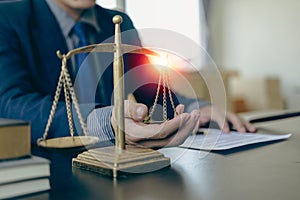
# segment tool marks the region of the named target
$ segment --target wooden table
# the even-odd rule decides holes
[[[40,155],[50,159],[52,163],[51,168],[51,178],[50,178],[52,190],[48,192],[36,195],[28,196],[24,199],[99,199],[108,200],[112,199],[121,200],[175,200],[179,199],[190,200],[241,200],[253,200],[257,199],[270,200],[280,200],[284,199],[293,200],[300,200],[300,117],[294,117],[289,119],[262,124],[257,124],[261,132],[278,133],[278,134],[292,132],[292,137],[288,140],[248,146],[231,150],[216,152],[207,152],[177,148],[168,148],[161,151],[171,158],[172,164],[170,168],[151,173],[135,175],[124,178],[114,181],[110,178],[91,172],[78,169],[72,168],[70,160],[83,150],[79,149],[59,150],[42,149],[37,147],[33,147],[33,154]]]

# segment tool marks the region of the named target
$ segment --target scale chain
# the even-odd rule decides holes
[[[63,56],[64,70],[64,76],[66,80],[66,82],[67,88],[70,94],[75,107],[76,112],[82,129],[83,133],[85,136],[88,135],[88,131],[85,123],[81,114],[79,106],[72,83],[68,70],[66,66],[66,59],[67,61],[66,55]],[[72,117],[71,115],[70,117]]]
[[[166,73],[167,72],[163,71],[163,121],[166,121],[167,119],[167,106],[166,91]]]
[[[174,111],[174,115],[176,115],[177,117],[178,113],[176,110],[174,102],[172,95],[172,94],[169,83],[169,76],[167,76],[167,81],[166,82],[168,91],[169,97],[172,107],[173,111]]]
[[[156,93],[154,102],[150,112],[148,116],[148,119],[146,120],[149,120],[149,123],[154,112],[157,105],[158,100],[159,96],[159,95],[161,84],[162,75],[160,73],[158,84]]]
[[[55,94],[51,109],[48,119],[47,123],[43,136],[43,140],[46,140],[50,127],[51,124],[53,120],[54,115],[56,110],[58,101],[59,101],[59,97],[61,92],[62,85],[63,85],[64,76],[63,69],[60,74],[59,80],[58,83]]]
[[[64,88],[65,98],[67,113],[68,121],[69,125],[70,133],[73,138],[74,135],[74,131],[72,119],[71,107],[70,98],[69,94],[67,90],[67,86],[66,79],[64,79]]]
[[[74,90],[68,70],[66,66],[67,60],[67,59],[66,55],[62,55],[62,62],[61,71],[59,79],[54,98],[53,102],[49,116],[45,130],[42,139],[45,140],[47,138],[51,123],[52,123],[57,106],[62,88],[63,87],[64,87],[65,99],[66,103],[67,115],[69,125],[70,133],[73,138],[74,135],[74,130],[73,126],[71,109],[70,96],[74,104],[75,109],[78,116],[79,121],[84,135],[88,135],[88,131],[85,123],[81,114],[79,106]]]

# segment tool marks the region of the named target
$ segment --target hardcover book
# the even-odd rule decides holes
[[[30,139],[31,135],[30,134],[30,123],[27,121],[0,118],[0,160],[16,158],[28,156],[30,155],[31,151],[30,144],[31,146]]]

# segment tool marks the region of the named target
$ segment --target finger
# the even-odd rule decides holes
[[[237,131],[241,132],[245,132],[247,131],[251,132],[255,132],[257,131],[256,127],[252,124],[244,120],[238,116],[233,114],[234,113],[228,113],[228,115],[227,116],[229,121],[230,121]]]
[[[227,116],[228,119],[232,124],[238,132],[246,132],[246,129],[242,120],[242,118],[241,120],[238,116],[231,113],[228,113]]]
[[[200,126],[201,122],[200,117],[201,119],[201,114],[200,110],[195,110],[191,112],[191,119],[194,120],[195,126],[194,124],[194,129],[192,130],[192,134],[196,134]]]
[[[198,129],[200,121],[200,115],[198,110],[196,110],[191,113],[191,117],[186,123],[182,125],[178,131],[170,137],[167,145],[165,146],[168,147],[177,146],[181,144],[185,141],[187,137],[191,135],[191,133],[195,133]]]
[[[219,113],[212,117],[212,118],[218,125],[222,131],[222,132],[229,133],[230,131],[229,124],[225,116],[225,114]]]
[[[175,133],[168,137],[169,138],[161,139],[143,140],[139,141],[136,145],[142,147],[158,149],[158,148],[169,147],[177,146],[183,143],[190,134],[192,130],[192,126],[185,126],[183,129],[183,127]]]
[[[125,119],[126,124],[127,126],[126,130],[130,130],[131,131],[126,131],[127,136],[132,140],[137,141],[147,139],[162,139],[167,137],[175,132],[180,126],[183,123],[187,120],[189,116],[186,114],[182,114],[179,116],[177,116],[171,120],[165,122],[161,124],[150,124],[136,123],[132,124],[129,119]]]
[[[199,111],[196,110],[191,113],[190,116],[189,120],[186,121],[175,133],[164,139],[156,140],[144,140],[139,142],[138,145],[142,145],[144,147],[157,148],[168,147],[177,146],[183,143],[186,139],[194,130],[198,130],[199,124],[200,122],[199,117],[200,119]]]
[[[140,121],[146,117],[148,110],[147,106],[143,104],[139,103],[136,103],[132,101],[126,100],[124,104],[124,114],[125,118],[130,118],[136,121]]]
[[[248,122],[244,121],[244,123],[243,121],[244,125],[249,132],[256,132],[257,130],[257,128],[252,124]]]
[[[204,107],[200,109],[199,109],[201,113],[201,119],[200,117],[201,123],[201,124],[205,124],[212,120],[213,121],[217,121],[213,118],[212,113],[212,106],[206,106]],[[215,114],[215,116],[219,116],[217,115]]]
[[[183,104],[179,104],[176,108],[176,111],[178,115],[182,114],[184,111],[184,105]]]
[[[171,120],[169,120],[161,124],[146,124],[139,122],[133,122],[129,120],[131,119],[125,119],[126,126],[126,131],[125,131],[127,136],[131,141],[135,142],[147,139],[147,140],[156,139],[163,139],[168,137],[173,134],[176,130],[190,118],[190,114],[184,113],[180,115],[175,117]]]

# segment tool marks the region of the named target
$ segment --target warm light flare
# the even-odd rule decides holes
[[[169,66],[168,55],[166,54],[162,54],[159,56],[150,56],[150,63],[153,64],[159,68],[164,67],[162,68],[167,67],[171,67]]]
[[[189,69],[194,68],[188,60],[181,57],[180,56],[164,52],[159,52],[155,51],[161,56],[149,56],[150,63],[160,70],[163,69],[170,68],[173,70],[180,71],[184,71],[185,69]]]

